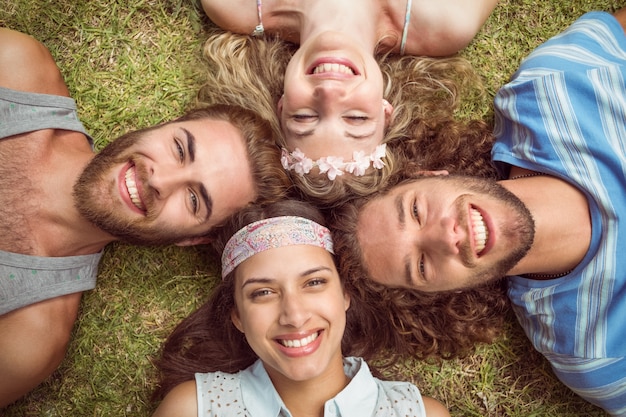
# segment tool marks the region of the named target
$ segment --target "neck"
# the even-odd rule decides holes
[[[508,275],[521,275],[534,274],[545,275],[543,278],[550,278],[568,272],[577,266],[585,255],[589,247],[591,236],[591,224],[586,196],[575,187],[562,180],[546,175],[517,177],[529,173],[515,168],[511,173],[511,179],[500,183],[520,198],[530,211],[535,222],[535,237],[532,247],[524,258],[510,271]],[[533,278],[542,278],[541,276],[533,276]]]
[[[348,385],[349,379],[345,374],[343,368],[343,358],[339,356],[339,360],[334,359],[325,373],[315,378],[302,381],[296,381],[290,380],[281,375],[275,375],[269,374],[278,393],[290,412],[295,417],[320,417],[324,415],[324,406],[327,401],[334,397]]]

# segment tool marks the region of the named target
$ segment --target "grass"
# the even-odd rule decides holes
[[[46,44],[54,56],[78,105],[83,122],[95,138],[97,149],[126,131],[154,124],[177,116],[192,105],[194,95],[201,82],[200,50],[207,22],[191,0],[114,0],[103,2],[80,0],[1,0],[0,25],[31,34]],[[52,377],[26,397],[0,413],[7,417],[148,416],[153,408],[148,398],[154,385],[155,371],[149,359],[156,355],[163,339],[178,321],[200,304],[209,292],[215,279],[216,259],[203,248],[138,248],[123,244],[111,244],[106,250],[101,265],[97,289],[84,295],[81,313],[66,360]],[[511,316],[504,335],[491,345],[479,346],[475,354],[461,360],[422,362],[408,360],[388,375],[415,382],[425,394],[434,396],[447,404],[454,416],[604,416],[603,412],[572,394],[555,379],[547,363],[534,351]],[[469,47],[463,53],[484,77],[488,91],[492,96],[516,69],[522,58],[538,45],[563,29],[586,11],[595,10],[613,11],[622,5],[616,0],[501,0],[494,13]],[[467,108],[477,115],[490,117],[490,106],[469,103]]]

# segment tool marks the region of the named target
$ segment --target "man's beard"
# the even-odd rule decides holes
[[[126,211],[119,204],[119,200],[112,198],[118,193],[115,184],[105,179],[114,166],[137,160],[129,149],[135,144],[141,141],[146,130],[127,133],[106,146],[100,153],[96,154],[81,174],[73,189],[74,203],[79,212],[88,220],[99,228],[121,240],[129,243],[141,245],[164,245],[174,243],[188,237],[171,228],[165,228],[155,221],[156,215],[154,211],[154,191],[147,185],[145,169],[140,165],[136,164],[137,181],[142,183],[145,187],[142,197],[146,208],[145,217],[131,216],[125,215]]]
[[[465,186],[472,192],[478,194],[486,194],[504,203],[509,208],[509,212],[514,216],[514,221],[509,223],[508,227],[499,227],[505,237],[509,237],[513,236],[517,237],[518,244],[514,247],[501,259],[495,263],[480,270],[476,270],[473,275],[471,281],[480,284],[502,278],[526,255],[532,246],[534,240],[535,228],[534,220],[530,212],[522,201],[514,194],[495,181],[451,176],[450,178],[462,178]],[[469,246],[461,249],[462,254],[461,259],[467,259],[463,254],[464,251],[470,251]],[[465,213],[461,209],[460,213]]]

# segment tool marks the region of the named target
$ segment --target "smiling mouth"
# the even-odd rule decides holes
[[[482,214],[477,210],[471,207],[470,211],[471,221],[474,241],[475,243],[475,251],[478,256],[485,248],[487,244],[489,236],[489,231],[484,221]]]
[[[278,343],[286,347],[291,348],[298,348],[303,347],[308,345],[317,339],[320,333],[321,332],[315,332],[309,336],[299,339],[277,339]]]
[[[143,203],[139,195],[137,186],[136,181],[136,173],[135,166],[133,165],[125,172],[125,183],[130,199],[135,206],[140,210],[144,212],[146,211],[145,205]]]
[[[338,63],[322,63],[312,68],[311,74],[337,73],[342,74],[353,75],[357,75],[354,69],[346,65]]]

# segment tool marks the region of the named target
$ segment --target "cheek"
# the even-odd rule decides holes
[[[270,325],[270,321],[269,319],[270,315],[266,312],[260,311],[256,312],[250,311],[240,317],[240,327],[244,330],[242,331],[246,334],[246,338],[254,339],[261,335],[264,335],[267,331]]]
[[[346,318],[346,312],[349,307],[350,303],[348,297],[344,297],[343,294],[335,300],[332,304],[329,304],[330,308],[328,308],[326,312],[327,316],[331,322],[335,325],[341,325],[342,328],[345,328]]]
[[[187,230],[187,232],[190,232],[189,227],[190,227],[189,218],[190,215],[188,207],[185,205],[184,196],[178,194],[171,195],[160,207],[156,207],[158,211],[157,215],[159,223],[165,225],[175,226],[179,228],[183,231]]]
[[[285,136],[285,146],[289,152],[292,152],[297,148],[301,151],[306,155],[310,154],[310,152],[307,154],[306,140],[297,142],[290,133],[287,133],[283,136]]]

